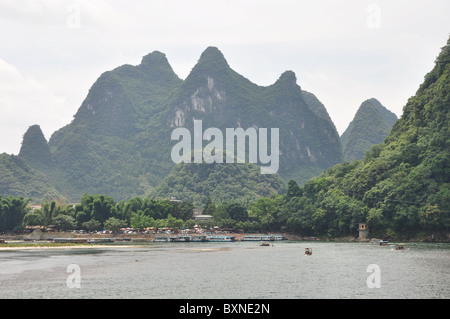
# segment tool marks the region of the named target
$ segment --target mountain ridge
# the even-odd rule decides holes
[[[324,106],[314,95],[301,89],[293,71],[284,71],[273,84],[268,86],[259,86],[232,69],[218,47],[207,47],[185,80],[180,79],[173,70],[165,54],[156,50],[144,56],[139,64],[135,66],[126,64],[101,74],[93,84],[71,122],[53,133],[47,143],[51,153],[52,165],[44,170],[59,191],[72,200],[76,200],[86,193],[106,193],[118,199],[126,199],[136,196],[144,196],[162,182],[175,166],[170,157],[171,149],[174,144],[170,138],[172,130],[177,127],[192,128],[193,119],[202,119],[204,127],[231,128],[267,128],[280,127],[280,175],[286,180],[293,178],[301,184],[331,166],[343,160],[339,135]],[[31,165],[37,169],[35,158],[27,158]]]

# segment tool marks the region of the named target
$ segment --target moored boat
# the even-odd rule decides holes
[[[233,236],[208,236],[207,238],[209,242],[233,242],[235,241],[235,237]]]

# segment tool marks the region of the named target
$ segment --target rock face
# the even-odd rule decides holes
[[[171,150],[175,143],[171,138],[171,132],[178,127],[192,129],[194,120],[202,120],[204,128],[213,127],[225,131],[226,128],[279,128],[280,162],[278,173],[286,180],[295,179],[301,184],[331,166],[342,161],[342,154],[340,138],[325,108],[313,94],[303,91],[297,83],[295,74],[291,71],[285,71],[274,84],[264,87],[256,85],[232,69],[219,49],[210,46],[201,55],[199,60],[185,80],[181,80],[173,71],[165,55],[161,52],[155,51],[145,56],[138,66],[124,65],[102,74],[90,89],[87,96],[76,113],[72,122],[54,133],[48,143],[40,143],[43,155],[31,150],[24,139],[24,150],[20,155],[34,167],[40,162],[52,163],[45,171],[57,187],[70,200],[78,200],[84,193],[99,194],[108,194],[119,200],[147,194],[169,174],[175,165],[171,159]]]
[[[341,142],[343,146],[343,152],[344,160],[349,161],[362,159],[366,151],[372,146],[376,144],[382,143],[385,138],[389,133],[392,127],[397,120],[397,116],[382,105],[378,100],[372,98],[363,102],[355,115],[355,117],[341,137]]]

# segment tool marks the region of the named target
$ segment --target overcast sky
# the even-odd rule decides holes
[[[48,140],[54,131],[70,123],[92,85],[102,73],[124,64],[138,65],[143,56],[155,50],[165,53],[174,71],[184,80],[207,46],[217,46],[233,69],[258,85],[271,85],[286,70],[294,70],[299,86],[316,95],[326,108],[341,135],[363,101],[374,97],[400,117],[408,98],[415,94],[425,74],[432,69],[435,59],[450,35],[450,0],[405,1],[321,0],[312,1],[294,0],[110,0],[0,0],[0,153],[18,154],[23,135],[29,126],[39,124]]]

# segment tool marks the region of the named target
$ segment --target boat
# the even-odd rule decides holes
[[[242,241],[273,241],[274,239],[274,237],[270,235],[247,235],[242,238]]]
[[[233,242],[235,241],[235,237],[233,236],[209,236],[207,237],[208,241],[213,242]]]
[[[388,241],[380,240],[379,243],[380,246],[386,246],[390,243]]]
[[[166,236],[156,236],[153,241],[156,242],[170,242],[172,241],[170,237]]]
[[[286,236],[284,235],[274,235],[272,236],[274,241],[280,241],[287,240]]]
[[[178,236],[172,239],[174,240],[171,241],[180,242],[190,242],[191,240],[191,236]]]
[[[405,250],[406,248],[405,249],[405,244],[396,244],[395,249],[396,250]]]
[[[207,236],[205,235],[194,235],[193,237],[192,235],[191,242],[207,242],[208,240]]]
[[[259,245],[262,246],[270,246],[270,244],[266,242],[263,242]]]
[[[305,255],[312,255],[312,248],[305,248]]]
[[[110,243],[114,241],[112,238],[91,238],[87,240],[87,242],[92,244],[97,243],[97,244],[100,243]]]
[[[84,238],[55,238],[54,237],[53,242],[58,243],[75,243],[80,244],[89,242],[88,241],[88,239]]]

